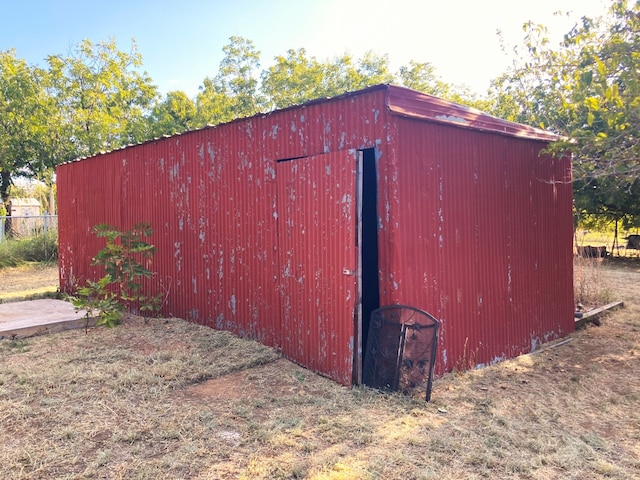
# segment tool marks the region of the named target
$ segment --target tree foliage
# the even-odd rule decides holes
[[[288,50],[287,56],[275,56],[275,64],[262,72],[262,90],[269,101],[269,108],[281,108],[292,105],[299,104],[314,98],[321,98],[327,95],[327,89],[324,84],[325,68],[315,57],[308,58],[306,49]]]
[[[63,140],[68,145],[60,148],[58,160],[65,160],[88,155],[144,140],[147,136],[147,124],[145,118],[157,96],[157,90],[147,75],[138,71],[143,62],[134,42],[129,53],[119,50],[113,38],[108,41],[95,44],[86,39],[66,56],[52,55],[48,57],[51,94],[61,113],[59,120],[64,135]]]
[[[16,58],[14,50],[0,52],[0,195],[4,203],[7,199],[9,187],[17,176],[36,177],[50,184],[55,166],[62,162],[144,140],[149,136],[147,117],[157,95],[156,88],[146,74],[138,72],[143,62],[134,42],[129,53],[119,50],[114,39],[96,44],[86,40],[72,49],[68,56],[52,55],[46,59],[47,69],[28,65],[24,60]]]
[[[165,135],[170,135],[183,132],[198,127],[197,109],[194,102],[183,91],[172,91],[167,93],[163,100],[155,104],[148,119],[149,129],[150,135],[155,138]]]
[[[106,239],[106,245],[98,251],[91,264],[93,266],[102,266],[106,274],[96,282],[89,280],[77,290],[76,295],[69,298],[77,310],[84,310],[87,322],[91,316],[97,316],[96,325],[105,325],[112,328],[119,323],[125,310],[138,312],[144,316],[157,314],[161,308],[163,295],[159,294],[152,296],[145,293],[144,279],[150,279],[154,274],[150,269],[156,248],[146,240],[154,233],[150,224],[142,222],[135,225],[132,230],[122,231],[106,224],[96,225],[92,230],[98,237]]]
[[[205,77],[196,100],[198,118],[201,124],[215,124],[231,120],[235,118],[250,116],[260,111],[264,103],[262,96],[258,89],[257,71],[260,65],[260,53],[254,46],[252,41],[241,37],[231,36],[229,44],[223,47],[224,57],[220,64],[218,74],[214,77]]]
[[[350,91],[354,91],[374,85],[382,83],[389,83],[393,82],[395,77],[390,73],[388,56],[384,55],[381,56],[369,51],[360,60],[355,61],[352,56],[345,54],[327,62],[325,68],[325,83],[329,94],[325,96],[333,96]]]
[[[612,219],[621,219],[629,225],[640,213],[640,185],[637,180],[640,165],[640,2],[630,3],[625,0],[614,0],[607,16],[593,19],[585,17],[566,35],[558,48],[550,46],[546,30],[542,25],[526,24],[524,45],[526,61],[494,82],[493,99],[494,113],[505,118],[549,129],[565,137],[553,145],[552,151],[558,154],[570,152],[574,157],[574,186],[577,212],[585,214],[602,214]]]
[[[331,60],[321,61],[314,57],[308,57],[306,49],[288,50],[287,56],[275,56],[275,64],[262,72],[262,78],[261,89],[267,101],[268,108],[281,108],[306,102],[313,99],[331,97],[350,91],[356,90],[380,83],[390,83],[394,81],[394,77],[390,72],[388,56],[380,56],[368,51],[361,60],[354,60],[352,56],[345,54]]]
[[[283,56],[275,56],[273,66],[260,71],[260,53],[251,40],[234,35],[223,49],[224,56],[215,75],[205,77],[196,98],[189,98],[183,91],[171,91],[161,98],[147,73],[142,72],[142,58],[133,41],[129,52],[121,51],[113,38],[97,43],[86,40],[73,47],[67,55],[50,55],[46,60],[46,68],[35,67],[16,57],[14,51],[0,52],[0,191],[4,200],[10,184],[16,176],[33,176],[50,183],[55,166],[62,162],[158,137],[265,112],[318,98],[331,97],[377,84],[399,82],[413,88],[476,106],[477,100],[468,90],[446,84],[435,75],[435,69],[430,64],[412,62],[397,73],[391,71],[388,56],[367,52],[360,59],[346,54],[323,60],[308,55],[304,49],[290,50]]]
[[[16,58],[15,51],[9,50],[4,52],[0,51],[0,199],[3,203],[7,201],[10,187],[17,176],[33,176],[41,169],[42,145],[47,143],[49,115],[51,111],[45,88],[46,80],[44,71],[35,67],[30,66],[23,60]]]
[[[436,73],[436,69],[431,63],[425,62],[416,62],[411,60],[408,66],[402,66],[399,70],[399,75],[403,85],[409,88],[433,95],[438,96],[443,96],[449,93],[450,86],[443,81]]]

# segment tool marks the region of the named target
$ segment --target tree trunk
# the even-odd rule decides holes
[[[9,192],[9,188],[11,184],[11,177],[10,172],[4,170],[0,172],[0,200],[6,205],[4,206],[8,206]]]
[[[12,228],[11,215],[11,208],[9,204],[9,188],[11,184],[11,177],[10,172],[4,170],[0,172],[0,198],[5,207],[7,211],[7,217],[3,225],[4,229],[4,234],[7,238],[11,236]]]

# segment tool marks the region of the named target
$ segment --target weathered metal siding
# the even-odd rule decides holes
[[[398,118],[396,129],[391,128],[398,180],[384,185],[391,236],[387,278],[382,283],[381,302],[385,304],[410,304],[426,310],[442,320],[437,369],[439,373],[457,368],[463,369],[494,362],[533,350],[541,343],[573,331],[572,232],[570,162],[538,155],[545,143],[470,130],[417,120]]]
[[[162,313],[237,333],[282,349],[284,355],[342,383],[351,383],[352,375],[354,324],[352,307],[346,314],[349,318],[328,318],[338,310],[333,305],[344,305],[344,291],[342,286],[326,285],[304,312],[315,319],[322,315],[321,329],[309,334],[301,329],[296,333],[303,337],[294,342],[286,340],[290,332],[284,322],[283,303],[295,285],[283,278],[279,250],[284,243],[283,204],[293,208],[292,222],[310,221],[315,212],[304,212],[305,204],[278,202],[278,185],[288,177],[278,178],[276,164],[281,160],[378,146],[379,155],[384,156],[386,86],[368,91],[366,95],[350,96],[328,102],[319,102],[154,141],[59,166],[60,258],[61,285],[64,291],[72,291],[74,285],[101,273],[87,266],[91,258],[104,244],[89,233],[91,226],[105,222],[126,230],[141,221],[150,221],[155,231],[151,241],[157,248],[153,267],[157,274],[149,285],[152,291],[167,294]],[[325,271],[334,271],[329,262],[342,257],[347,250],[343,242],[326,242],[326,257],[317,258],[317,245],[296,237],[285,240],[307,246],[305,263],[327,260]],[[326,352],[316,346],[320,335],[331,339]],[[330,185],[319,182],[317,188],[329,194]],[[353,284],[357,277],[348,277]]]
[[[313,370],[322,371],[345,384],[351,384],[355,341],[354,308],[358,302],[356,276],[358,265],[356,238],[356,221],[357,155],[353,150],[334,153],[277,163],[278,190],[280,276],[282,287],[282,348],[289,353],[291,358]]]
[[[98,240],[91,232],[92,227],[100,223],[119,224],[121,215],[120,209],[121,201],[121,172],[117,165],[115,167],[109,162],[98,157],[75,163],[73,170],[60,167],[57,170],[58,208],[60,213],[59,220],[59,268],[61,289],[66,292],[73,292],[75,286],[83,283],[88,278],[96,278],[99,273],[96,268],[90,266],[92,256],[104,245],[104,241]]]
[[[234,332],[282,349],[285,356],[345,384],[354,381],[353,351],[357,358],[357,333],[351,303],[356,277],[342,274],[341,268],[352,269],[353,246],[348,237],[357,235],[355,222],[331,199],[353,194],[354,170],[338,167],[349,149],[374,148],[378,179],[378,260],[381,305],[405,303],[428,311],[443,321],[436,372],[494,362],[535,348],[537,344],[573,330],[570,161],[537,156],[552,135],[506,122],[429,96],[390,85],[158,140],[58,167],[61,288],[66,291],[101,272],[87,265],[103,243],[88,232],[101,221],[126,229],[141,221],[150,221],[156,232],[151,240],[157,247],[154,268],[158,274],[149,285],[153,292],[165,292],[167,300],[162,313]],[[286,197],[292,188],[319,195],[313,202]],[[304,179],[292,170],[294,164],[305,166]],[[313,227],[312,240],[307,239],[307,229]],[[339,218],[348,222],[338,229]]]

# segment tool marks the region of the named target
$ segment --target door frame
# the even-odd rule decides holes
[[[362,301],[363,297],[362,274],[362,247],[363,231],[362,227],[363,213],[363,164],[364,154],[362,150],[357,150],[356,155],[356,212],[355,216],[356,222],[356,245],[355,252],[357,257],[355,263],[357,267],[356,276],[356,287],[357,300],[354,309],[354,343],[353,376],[353,383],[357,385],[362,384],[362,378],[363,360],[364,352],[362,351],[363,345],[363,316]]]

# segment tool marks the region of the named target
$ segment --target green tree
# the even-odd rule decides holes
[[[353,57],[345,53],[341,56],[335,58],[325,64],[325,73],[323,81],[324,87],[326,94],[323,96],[335,96],[346,92],[358,90],[370,86],[383,83],[393,83],[395,76],[389,71],[389,60],[387,55],[379,55],[369,51],[361,59],[354,61]]]
[[[151,137],[160,137],[164,135],[170,135],[183,132],[201,126],[197,124],[197,116],[196,107],[193,101],[183,91],[171,91],[166,94],[165,98],[154,106],[148,119],[149,123],[149,129]]]
[[[61,113],[60,119],[61,142],[67,145],[60,145],[58,162],[82,156],[86,156],[145,140],[148,134],[146,118],[157,96],[157,90],[146,73],[141,73],[142,59],[133,41],[131,51],[127,53],[120,50],[112,37],[109,41],[95,44],[86,39],[67,56],[52,55],[48,57],[51,93]]]
[[[91,265],[104,267],[105,275],[96,282],[89,280],[77,290],[76,295],[69,298],[77,310],[85,310],[87,322],[92,315],[97,315],[96,325],[104,325],[112,327],[118,324],[125,310],[139,311],[146,318],[148,314],[154,315],[158,313],[161,307],[163,294],[152,296],[145,293],[144,279],[150,279],[154,274],[150,268],[156,248],[146,240],[154,233],[150,224],[142,222],[135,225],[131,230],[121,231],[112,226],[105,224],[96,225],[92,231],[99,237],[106,239],[106,245],[94,257]]]
[[[622,219],[628,222],[640,213],[639,205],[637,177],[640,172],[640,125],[640,1],[614,0],[607,16],[595,19],[584,17],[564,38],[559,47],[550,46],[545,27],[529,23],[525,25],[524,51],[527,61],[516,66],[494,83],[493,97],[495,113],[506,118],[549,129],[565,137],[552,146],[552,151],[560,155],[569,152],[574,156],[574,185],[576,208],[579,213],[600,213],[614,220]]]
[[[275,56],[276,63],[262,73],[261,91],[268,100],[269,108],[281,108],[319,98],[331,97],[377,84],[394,82],[394,76],[390,71],[388,57],[368,52],[359,60],[354,61],[353,57],[347,54],[322,62],[315,57],[308,57],[305,49],[287,51],[287,56]]]
[[[69,56],[50,55],[47,59],[48,69],[36,68],[15,57],[15,51],[0,52],[0,197],[6,202],[9,187],[17,176],[35,177],[46,182],[51,187],[55,166],[62,162],[144,140],[148,135],[148,125],[145,116],[156,97],[156,89],[148,76],[139,72],[142,60],[133,42],[131,53],[119,51],[114,39],[110,41],[94,44],[86,40],[72,50]]]
[[[32,177],[38,174],[44,145],[49,135],[50,104],[46,90],[46,71],[28,65],[24,60],[16,58],[14,50],[0,51],[0,198],[4,204],[8,200],[9,189],[16,177]]]
[[[323,85],[325,66],[314,57],[308,58],[304,48],[296,50],[289,49],[286,56],[276,56],[274,65],[262,72],[262,78],[261,91],[269,101],[269,106],[275,109],[303,103],[312,99],[320,98],[326,95],[326,91]]]
[[[408,66],[401,66],[399,70],[399,75],[402,85],[412,89],[436,96],[442,96],[447,95],[450,89],[449,85],[442,81],[440,77],[436,75],[435,67],[431,63],[425,62],[416,62],[411,60]]]
[[[224,57],[220,64],[219,71],[215,77],[205,77],[196,101],[198,120],[200,124],[216,124],[237,118],[250,116],[259,112],[264,106],[264,100],[258,89],[258,70],[260,66],[260,53],[254,46],[252,41],[242,37],[232,36],[229,44],[223,47]]]
[[[332,97],[378,84],[396,82],[398,76],[391,72],[388,55],[378,55],[371,51],[365,53],[362,58],[356,59],[347,53],[322,61],[308,55],[305,49],[290,49],[283,55],[276,56],[274,64],[257,75],[260,64],[260,53],[249,39],[230,36],[230,43],[222,49],[225,55],[217,75],[205,78],[196,99],[197,121],[198,125],[215,124],[252,115],[260,111],[286,107],[319,98]],[[475,106],[485,106],[467,87],[455,87],[447,84],[436,77],[434,68],[430,65],[411,62],[410,66],[401,68],[400,77],[408,87],[415,88],[456,101]]]

